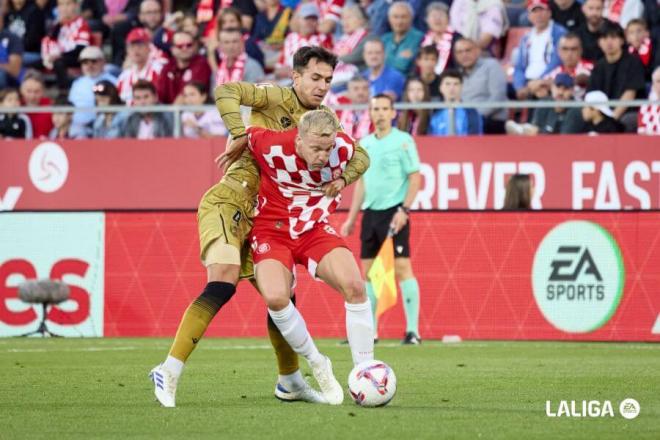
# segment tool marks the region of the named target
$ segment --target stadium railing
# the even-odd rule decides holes
[[[64,106],[60,107],[54,106],[30,106],[11,108],[3,108],[0,113],[10,114],[17,113],[54,113],[97,112],[106,113],[110,112],[147,113],[172,113],[174,118],[173,133],[175,138],[182,137],[181,114],[187,111],[199,112],[213,110],[217,108],[213,105],[187,106],[183,105],[156,105],[152,106],[129,107],[125,106],[82,107]],[[448,109],[450,122],[449,135],[455,133],[453,113],[456,108],[490,109],[494,108],[508,110],[547,108],[553,108],[559,105],[564,108],[578,108],[587,107],[593,105],[582,101],[554,101],[543,100],[539,101],[463,102],[452,103],[444,102],[409,103],[395,103],[395,110],[426,109],[431,110]],[[660,105],[660,101],[642,100],[623,101],[619,100],[611,100],[597,104],[604,104],[612,108],[621,107],[635,108],[647,105]],[[367,104],[350,104],[348,105],[336,105],[330,106],[336,110],[363,110],[367,108]],[[246,113],[248,108],[243,108]]]

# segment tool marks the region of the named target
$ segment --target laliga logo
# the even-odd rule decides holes
[[[37,146],[32,153],[29,162],[29,175],[32,182],[39,191],[46,193],[51,193],[60,189],[66,181],[68,175],[69,163],[65,152],[59,145],[52,142],[46,142]]]
[[[588,417],[615,417],[611,401],[607,400],[603,402],[593,400],[589,401],[569,401],[561,400],[558,405],[555,412],[550,401],[546,401],[546,417],[571,417],[575,418]],[[640,414],[640,404],[634,399],[630,398],[626,398],[619,405],[619,414],[626,419],[634,419]]]

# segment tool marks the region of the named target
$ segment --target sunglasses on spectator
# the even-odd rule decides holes
[[[179,49],[189,49],[193,47],[195,43],[191,42],[190,43],[186,43],[176,44],[174,46]]]
[[[559,50],[570,51],[578,51],[580,48],[577,46],[570,47],[564,46],[563,46],[559,48],[561,49]]]

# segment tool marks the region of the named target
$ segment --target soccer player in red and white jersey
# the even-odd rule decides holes
[[[59,89],[67,89],[71,81],[67,73],[67,68],[80,66],[78,57],[83,48],[91,44],[91,35],[89,26],[85,19],[80,16],[79,3],[75,0],[57,0],[58,20],[49,35],[43,38],[41,44],[41,53],[44,66],[55,71]]]
[[[159,62],[157,58],[152,58],[153,54],[153,49],[160,51],[151,42],[151,36],[147,30],[143,28],[134,28],[128,35],[126,39],[127,49],[127,58],[130,65],[122,71],[119,77],[117,86],[120,97],[127,105],[131,105],[133,98],[133,85],[140,79],[146,80],[156,85],[160,73],[165,63]]]
[[[373,358],[374,330],[370,304],[357,262],[343,240],[326,220],[339,204],[340,197],[325,197],[324,186],[340,176],[354,153],[354,141],[346,134],[337,132],[336,120],[332,114],[324,110],[313,110],[302,116],[298,128],[283,132],[254,127],[248,129],[248,146],[259,166],[261,178],[257,212],[250,237],[258,287],[268,307],[269,314],[290,346],[307,359],[324,396],[329,404],[340,404],[343,400],[342,388],[334,377],[330,360],[319,352],[308,332],[303,318],[290,300],[291,287],[294,282],[294,264],[304,265],[313,277],[321,279],[343,295],[345,300],[347,336],[354,364]]]
[[[294,19],[298,21],[298,32],[290,32],[285,39],[283,48],[276,66],[275,73],[277,79],[287,79],[291,77],[293,64],[293,56],[300,48],[308,46],[317,46],[322,47],[331,51],[333,47],[333,41],[331,35],[320,33],[318,29],[320,12],[317,6],[313,3],[303,3],[296,12]]]

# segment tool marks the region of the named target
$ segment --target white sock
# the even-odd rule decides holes
[[[178,379],[182,373],[185,363],[178,359],[168,355],[163,365],[166,369],[172,373]]]
[[[305,385],[305,381],[299,369],[293,373],[286,375],[279,375],[278,378],[279,383],[285,387],[288,391],[294,391],[302,389]]]
[[[370,360],[374,359],[374,331],[373,320],[370,301],[368,300],[361,304],[353,304],[345,303],[346,315],[346,325],[347,337],[351,351],[354,364],[356,365],[366,360]]]
[[[320,353],[307,329],[303,317],[290,301],[285,308],[279,311],[267,310],[273,321],[280,331],[283,337],[295,352],[304,357],[312,364],[317,364],[325,361],[325,357]]]

